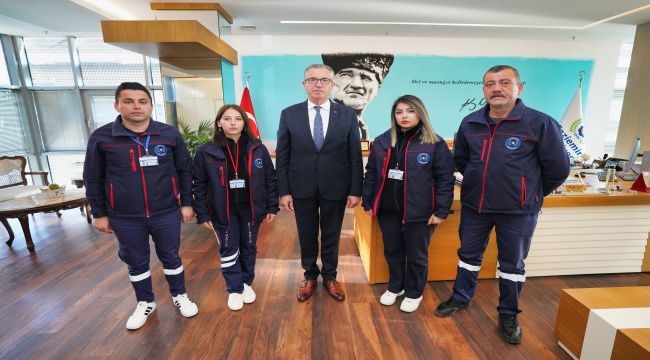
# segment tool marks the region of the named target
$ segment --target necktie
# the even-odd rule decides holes
[[[314,120],[313,139],[316,146],[317,150],[320,150],[324,140],[323,123],[322,118],[320,112],[321,106],[315,106],[316,114]]]

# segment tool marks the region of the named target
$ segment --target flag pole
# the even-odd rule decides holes
[[[582,70],[580,71],[579,72],[579,87],[581,88],[582,86],[583,78],[586,73],[586,71]]]
[[[245,86],[245,87],[249,87],[249,83],[250,73],[248,72],[244,72]]]

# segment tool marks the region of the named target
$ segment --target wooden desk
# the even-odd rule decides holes
[[[66,190],[64,196],[48,197],[44,194],[39,194],[28,197],[12,199],[8,201],[0,202],[0,218],[17,218],[22,227],[27,246],[30,252],[34,252],[34,246],[29,226],[29,222],[28,215],[41,212],[56,212],[63,210],[84,206],[88,223],[91,223],[90,213],[85,195],[85,189]],[[12,246],[13,241],[11,235],[6,245]]]
[[[607,195],[594,193],[575,195],[552,195],[546,198],[540,215],[529,255],[526,261],[526,276],[568,275],[573,274],[616,273],[650,271],[650,244],[648,240],[650,228],[650,193],[630,193],[623,191]],[[455,212],[434,231],[429,249],[429,261],[428,280],[455,280],[458,258],[456,252],[460,244],[458,233],[461,206],[457,192],[452,208]],[[354,211],[354,227],[355,239],[370,284],[388,282],[388,268],[383,253],[383,238],[376,219],[371,219],[359,205]],[[497,254],[495,236],[493,232],[485,254],[479,278],[496,278]],[[631,186],[621,181],[622,186]]]

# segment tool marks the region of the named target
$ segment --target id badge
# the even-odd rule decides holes
[[[139,158],[139,162],[141,167],[156,166],[158,166],[158,158],[155,156],[147,155]]]
[[[229,185],[230,189],[236,189],[245,188],[245,180],[243,179],[231,179],[233,180],[229,180]]]
[[[403,177],[404,173],[402,170],[394,169],[389,169],[388,176],[389,179],[399,180],[403,180]]]

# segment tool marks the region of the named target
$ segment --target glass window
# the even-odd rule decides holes
[[[25,116],[24,108],[22,103],[16,92],[9,90],[0,90],[0,153],[4,154],[27,153],[27,148],[26,133],[23,127]]]
[[[91,132],[105,124],[113,122],[118,114],[114,107],[115,100],[113,95],[89,95],[89,101],[92,119],[90,126],[90,130]]]
[[[614,87],[609,117],[608,118],[606,134],[605,133],[604,153],[611,155],[613,154],[618,132],[619,123],[622,110],[623,100],[628,74],[631,58],[633,43],[623,43],[620,50]]]
[[[165,104],[163,96],[163,90],[150,90],[153,100],[153,104],[154,108],[151,116],[154,120],[162,122],[167,122],[165,114]]]
[[[127,81],[138,82],[146,86],[145,77],[144,57],[140,54],[128,51],[112,45],[104,43],[102,39],[98,38],[78,38],[76,42],[79,56],[82,79],[84,87],[116,87],[121,83]]]
[[[69,188],[74,188],[76,184],[72,181],[82,179],[83,165],[85,158],[85,154],[75,154],[65,155],[57,154],[55,155],[48,155],[47,159],[52,182],[62,185],[65,185]]]
[[[12,84],[10,80],[6,62],[4,54],[4,49],[2,43],[0,43],[0,49],[2,49],[2,52],[0,52],[0,86],[4,85],[8,86]]]
[[[155,87],[159,87],[162,86],[162,80],[160,64],[159,60],[154,58],[148,58],[149,62],[149,66],[151,77],[151,85]]]
[[[70,87],[75,86],[67,38],[26,38],[24,40],[24,44],[29,66],[29,69],[32,81],[34,87]]]
[[[78,92],[72,91],[35,91],[34,95],[40,129],[42,134],[45,151],[54,151],[85,150],[86,144],[86,135],[81,101]]]

